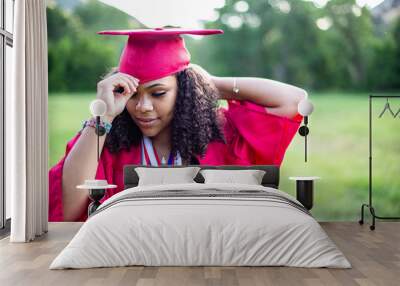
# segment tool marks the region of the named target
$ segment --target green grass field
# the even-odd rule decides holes
[[[280,189],[291,194],[295,194],[295,182],[288,179],[289,176],[319,176],[323,178],[315,183],[314,204],[312,212],[318,220],[358,220],[361,203],[367,202],[368,188],[368,94],[331,93],[309,95],[315,106],[314,112],[309,119],[310,134],[308,140],[309,151],[308,162],[304,163],[304,139],[297,135],[292,142],[287,151],[281,170]],[[374,203],[377,213],[382,216],[392,215],[400,215],[400,116],[395,119],[385,116],[379,119],[377,118],[386,101],[379,99],[373,105],[374,120],[373,139],[373,171]],[[49,98],[49,141],[50,151],[49,166],[56,164],[64,154],[66,143],[80,130],[82,122],[90,116],[89,109],[89,102],[95,98],[95,94],[52,94]],[[393,100],[392,106],[396,112],[400,107],[400,100]]]

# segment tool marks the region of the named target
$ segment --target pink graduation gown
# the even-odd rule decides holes
[[[204,158],[196,157],[201,165],[281,165],[285,152],[297,131],[303,118],[299,113],[292,119],[268,113],[264,107],[248,101],[233,101],[228,101],[228,108],[220,108],[219,111],[224,119],[223,130],[227,143],[214,141],[209,143]],[[116,184],[118,188],[108,190],[103,200],[123,190],[123,166],[129,164],[141,164],[140,145],[131,147],[129,151],[121,151],[116,154],[111,154],[107,148],[103,148],[96,175],[96,179],[106,179],[109,184]],[[49,170],[49,221],[63,221],[62,192],[62,171],[65,158],[80,136],[80,131],[67,143],[65,155],[58,163]],[[79,221],[85,221],[87,217],[85,210]]]

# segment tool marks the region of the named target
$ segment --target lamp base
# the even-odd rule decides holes
[[[89,189],[89,198],[93,201],[89,204],[88,209],[88,216],[91,216],[97,209],[101,204],[100,201],[104,196],[106,191],[106,189]]]

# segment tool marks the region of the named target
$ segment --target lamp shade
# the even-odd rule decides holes
[[[105,102],[103,100],[99,99],[96,99],[92,101],[90,105],[90,111],[93,116],[104,116],[107,110],[107,106]]]
[[[311,114],[313,112],[314,108],[313,104],[307,99],[302,99],[298,104],[298,112],[303,116],[307,116]]]

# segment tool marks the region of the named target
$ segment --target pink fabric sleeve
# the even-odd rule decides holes
[[[256,104],[249,101],[233,101],[228,101],[229,107],[225,112],[225,116],[227,120],[225,130],[230,151],[231,164],[255,164],[276,165],[280,166],[283,160],[286,150],[294,137],[304,117],[298,114],[293,118],[282,117],[267,112],[265,107]]]
[[[63,211],[62,190],[62,174],[63,170],[64,162],[67,156],[81,135],[81,130],[67,143],[65,154],[57,164],[50,168],[48,175],[49,177],[49,222],[55,222],[64,221]],[[104,152],[104,148],[100,158],[100,159],[96,175],[96,179],[108,179],[110,175],[112,178],[112,167],[109,167],[106,163],[109,156],[108,152]],[[87,215],[85,211],[79,220],[80,221],[86,221]],[[108,173],[104,170],[107,169]],[[107,168],[104,166],[107,165]]]

